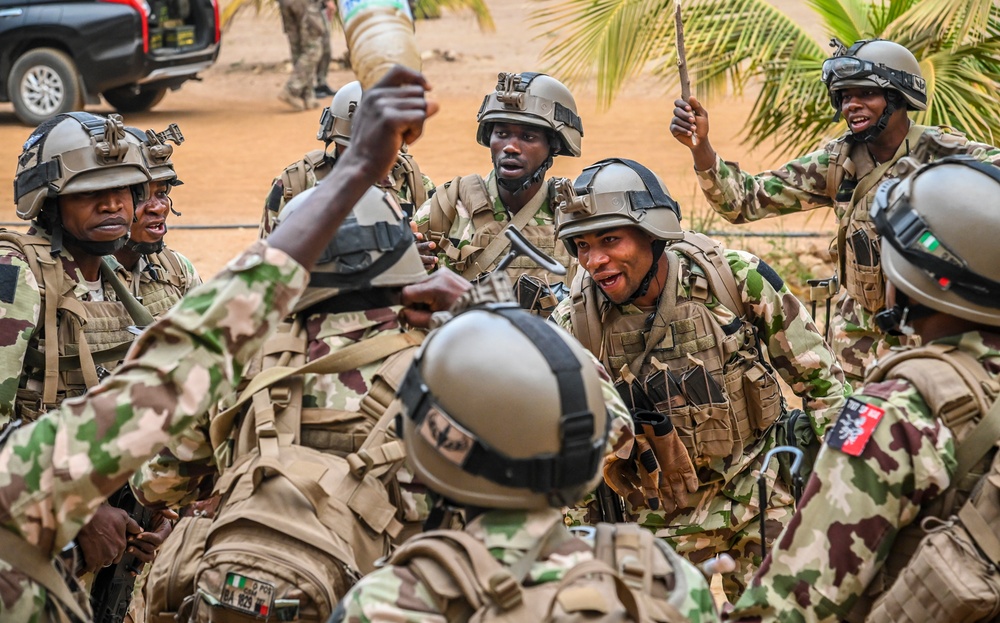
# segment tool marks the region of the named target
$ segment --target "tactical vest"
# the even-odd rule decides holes
[[[655,314],[622,314],[621,308],[606,299],[588,273],[581,271],[571,289],[573,333],[581,343],[599,358],[613,377],[619,379],[625,367],[641,384],[659,411],[670,418],[697,468],[702,486],[721,477],[717,472],[700,469],[723,457],[739,456],[745,448],[760,439],[782,412],[782,399],[775,374],[764,358],[755,326],[748,320],[736,280],[719,244],[696,232],[686,232],[684,239],[667,246],[668,274]],[[691,272],[689,298],[678,298],[678,253],[686,258],[702,272]],[[730,312],[734,319],[725,326],[707,305],[717,299],[719,307]]]
[[[870,198],[874,196],[871,191],[890,174],[898,161],[909,154],[911,150],[931,128],[914,124],[892,159],[880,164],[874,162],[863,145],[858,145],[844,138],[833,142],[828,148],[829,158],[826,185],[828,195],[834,202],[834,208],[839,220],[836,253],[839,259],[840,279],[850,296],[870,312],[874,313],[885,306],[885,283],[881,265],[881,241],[870,218]],[[955,154],[968,143],[963,134],[942,127],[940,140]]]
[[[147,264],[138,278],[138,283],[132,283],[132,289],[137,298],[154,317],[158,317],[176,305],[188,290],[190,286],[186,272],[174,252],[166,248],[158,253],[145,256]],[[134,280],[136,275],[130,275]]]
[[[428,239],[437,243],[440,251],[446,253],[455,268],[464,277],[471,280],[493,269],[510,247],[510,243],[501,234],[511,221],[498,222],[494,217],[494,205],[484,179],[476,174],[463,177],[457,177],[443,186],[431,199],[430,219],[427,235]],[[533,225],[530,220],[528,225],[518,228],[525,238],[543,252],[567,267],[567,275],[558,279],[569,283],[574,277],[578,264],[562,243],[555,238],[554,225]],[[457,207],[459,200],[471,217],[475,233],[472,241],[459,250],[448,236],[457,217]],[[521,256],[515,259],[506,271],[514,283],[521,274],[533,276],[544,282],[551,282],[554,276],[529,258]],[[554,205],[554,180],[550,178],[541,192],[548,192],[549,206]],[[488,262],[479,261],[481,256],[490,256]]]
[[[303,159],[286,167],[282,172],[280,176],[283,186],[282,200],[286,203],[299,194],[310,188],[325,177],[332,169],[332,162],[327,158],[325,150],[319,149],[311,151],[304,155]]]
[[[51,241],[43,237],[0,232],[0,245],[23,254],[39,286],[41,301],[38,317],[41,327],[36,329],[25,354],[21,385],[15,398],[15,416],[31,422],[69,397],[83,394],[88,388],[94,386],[123,359],[135,336],[128,328],[138,323],[132,317],[122,301],[81,301],[73,295],[74,285],[67,279],[60,263],[50,253]],[[101,270],[104,281],[118,279],[111,270]],[[60,293],[55,303],[48,293]],[[56,344],[57,348],[46,348],[50,344]]]
[[[635,524],[598,524],[595,530],[594,559],[582,563],[567,572],[561,580],[526,584],[525,578],[545,546],[552,547],[569,537],[561,523],[557,524],[511,567],[501,564],[480,541],[461,531],[432,531],[413,538],[395,551],[389,563],[409,568],[447,609],[443,613],[447,621],[506,622],[535,621],[549,623],[616,622],[685,623],[690,620],[679,611],[690,588],[680,567],[688,563],[649,531]],[[711,605],[706,605],[706,615],[716,616]]]
[[[413,157],[404,150],[398,153],[396,162],[391,171],[389,177],[390,187],[396,195],[404,212],[411,218],[417,208],[427,201],[428,197],[421,171]]]
[[[991,376],[976,359],[952,345],[932,344],[893,354],[876,364],[866,378],[866,384],[897,378],[906,379],[920,393],[933,415],[949,428],[954,436],[961,467],[963,448],[974,436],[984,434],[976,428],[1000,392],[1000,382]],[[913,599],[921,599],[920,586],[903,587],[894,581],[906,572],[921,541],[927,533],[924,528],[927,518],[937,518],[945,522],[959,511],[989,469],[994,453],[994,445],[988,442],[986,455],[972,456],[966,474],[956,473],[951,486],[925,506],[915,520],[899,532],[882,568],[872,581],[846,619],[854,623],[869,620],[887,621],[884,610],[878,618],[869,619],[868,615],[877,599],[891,587],[895,590],[905,589]],[[993,518],[1000,514],[1000,497],[983,501],[991,508]],[[984,570],[993,575],[993,569]]]

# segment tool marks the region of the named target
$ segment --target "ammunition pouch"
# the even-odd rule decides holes
[[[569,290],[564,283],[549,284],[534,276],[526,274],[520,274],[515,282],[514,287],[514,293],[520,307],[533,312],[545,318],[549,317],[557,305],[569,294]]]

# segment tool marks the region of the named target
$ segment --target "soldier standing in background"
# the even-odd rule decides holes
[[[891,353],[872,367],[864,386],[848,400],[822,447],[801,506],[729,618],[742,621],[871,621],[879,623],[977,621],[993,620],[1000,611],[999,588],[995,572],[1000,494],[1000,467],[994,460],[1000,431],[1000,410],[994,402],[1000,390],[1000,279],[995,251],[1000,229],[1000,169],[967,157],[949,157],[925,166],[909,177],[884,183],[876,194],[870,218],[882,240],[887,309],[875,317],[880,329],[915,336],[925,345]]]
[[[151,130],[145,133],[133,127],[126,128],[127,134],[138,141],[151,178],[149,196],[137,206],[129,240],[113,255],[116,272],[129,287],[136,298],[155,318],[174,306],[188,291],[201,284],[201,279],[191,261],[175,250],[166,247],[164,237],[167,231],[166,219],[170,212],[180,215],[174,208],[170,193],[172,188],[182,184],[175,171],[171,156],[174,148],[167,141],[172,141],[179,145],[184,139],[175,123],[165,131],[157,134]]]
[[[278,99],[290,106],[293,110],[300,111],[318,108],[319,104],[314,89],[317,73],[323,54],[324,44],[329,55],[329,20],[326,13],[328,0],[278,0],[284,31],[289,43],[293,68],[292,73],[282,91],[278,94]]]
[[[691,151],[699,183],[711,206],[730,222],[740,223],[822,207],[832,207],[840,223],[835,249],[839,262],[839,282],[846,290],[837,300],[827,334],[849,380],[861,380],[872,360],[887,353],[890,346],[899,344],[899,339],[881,334],[873,323],[874,315],[884,308],[884,279],[880,261],[881,245],[867,213],[879,183],[894,176],[894,165],[922,140],[939,141],[949,153],[970,153],[983,160],[1000,161],[1000,150],[988,145],[967,141],[963,135],[948,128],[933,128],[911,124],[906,111],[927,109],[926,84],[917,61],[909,49],[890,41],[875,39],[855,42],[849,49],[842,46],[823,65],[822,76],[838,119],[842,115],[848,123],[847,133],[818,150],[771,171],[751,175],[717,155],[710,143],[708,113],[696,99],[676,101],[670,132]],[[827,295],[837,295],[836,282]]]
[[[220,397],[234,388],[244,364],[294,303],[306,284],[307,274],[358,198],[390,169],[402,141],[415,141],[431,106],[422,99],[426,84],[420,75],[397,67],[377,87],[386,97],[373,97],[373,104],[358,127],[359,147],[334,177],[317,192],[300,219],[290,218],[285,228],[265,242],[257,242],[200,291],[204,296],[188,297],[141,337],[128,364],[83,399],[70,401],[19,430],[10,430],[0,445],[0,540],[0,618],[29,621],[43,615],[58,620],[90,620],[85,606],[76,602],[52,567],[50,559],[66,545],[110,493],[120,488],[138,466]],[[22,180],[25,194],[41,187],[43,200],[46,186],[33,186]]]
[[[815,434],[822,436],[849,391],[837,361],[807,312],[771,267],[750,253],[725,249],[704,235],[680,229],[680,209],[660,179],[647,168],[630,160],[608,159],[586,168],[573,184],[561,184],[557,197],[557,234],[587,273],[575,281],[570,295],[558,305],[550,318],[565,328],[602,361],[631,406],[637,439],[605,467],[606,482],[628,501],[630,515],[695,563],[727,551],[736,559],[737,568],[722,579],[728,597],[735,600],[761,562],[760,514],[766,514],[768,540],[773,539],[792,516],[793,499],[787,484],[778,479],[777,464],[762,465],[764,455],[775,445],[776,423],[786,410],[777,375],[803,400]],[[757,476],[766,469],[769,497],[763,509],[758,501]],[[635,459],[651,447],[661,474]]]

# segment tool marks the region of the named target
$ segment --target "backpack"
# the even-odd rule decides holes
[[[258,621],[262,618],[323,622],[350,587],[386,554],[403,527],[388,490],[406,453],[401,441],[388,439],[392,413],[382,413],[359,449],[345,456],[300,445],[302,376],[307,373],[338,373],[386,358],[383,367],[405,356],[420,342],[420,333],[387,333],[354,344],[303,365],[281,365],[283,353],[296,353],[299,361],[305,356],[293,333],[280,333],[263,347],[268,363],[251,379],[234,406],[215,417],[210,428],[215,447],[237,447],[231,466],[220,460],[221,473],[214,492],[222,497],[220,508],[207,532],[203,554],[195,571],[192,621]]]
[[[550,623],[601,622],[684,623],[689,619],[678,611],[690,590],[684,575],[676,571],[688,563],[649,531],[635,524],[598,524],[595,529],[594,559],[580,564],[567,572],[561,580],[527,586],[523,582],[545,543],[566,529],[558,522],[525,556],[509,567],[499,562],[481,541],[464,532],[439,530],[418,535],[397,550],[388,562],[394,565],[408,567],[427,585],[432,593],[449,601],[448,620],[475,623],[519,623],[529,621]]]

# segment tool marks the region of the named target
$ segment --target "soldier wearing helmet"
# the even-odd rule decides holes
[[[126,127],[126,139],[135,142],[139,145],[151,177],[149,196],[141,203],[137,205],[129,239],[123,248],[115,252],[112,264],[118,275],[129,287],[134,295],[153,316],[157,317],[172,307],[191,289],[201,284],[201,279],[190,260],[175,250],[167,247],[163,239],[167,231],[166,221],[168,213],[181,214],[174,209],[170,189],[183,183],[178,177],[171,159],[174,147],[168,143],[182,144],[184,138],[176,124],[171,124],[166,130],[158,133],[152,130],[142,131],[134,127]]]
[[[585,273],[574,282],[571,293],[554,311],[551,319],[568,330],[605,365],[634,414],[636,437],[630,451],[618,452],[605,468],[605,479],[627,502],[632,517],[672,543],[678,552],[696,562],[729,551],[737,561],[736,571],[723,576],[726,594],[735,599],[761,562],[756,476],[765,470],[771,495],[766,511],[768,540],[773,539],[792,514],[792,496],[786,483],[777,479],[777,465],[762,465],[764,455],[776,444],[777,422],[786,407],[777,382],[779,375],[803,401],[814,434],[822,436],[848,390],[836,358],[808,314],[777,273],[761,259],[743,251],[727,250],[706,236],[680,228],[680,209],[659,177],[641,164],[625,159],[606,159],[586,168],[573,183],[560,183],[556,197],[556,233]],[[651,447],[656,462],[636,461]]]
[[[479,124],[476,137],[479,144],[490,148],[493,170],[485,179],[476,174],[456,178],[437,189],[432,198],[419,209],[414,220],[423,239],[422,253],[429,256],[428,263],[442,265],[471,280],[490,271],[509,249],[509,241],[500,233],[509,226],[518,229],[536,246],[568,266],[573,259],[554,243],[552,203],[554,180],[545,176],[556,155],[580,157],[583,128],[573,96],[561,82],[544,73],[500,73],[495,90],[485,96],[477,118]],[[526,258],[518,258],[507,270],[513,282],[521,273],[547,278],[543,270]],[[573,278],[571,267],[567,283]]]
[[[135,336],[128,327],[148,324],[149,317],[110,269],[104,259],[127,243],[136,205],[148,196],[149,173],[138,146],[128,141],[120,116],[106,117],[80,112],[59,115],[35,128],[23,146],[14,183],[17,216],[32,223],[26,234],[7,232],[0,234],[0,330],[8,334],[0,358],[0,378],[4,379],[0,400],[0,428],[30,421],[93,386],[122,360]],[[114,561],[126,549],[126,537],[141,530],[126,512],[103,504],[78,535],[76,553],[82,553],[84,571],[94,571]]]
[[[462,509],[468,521],[463,530],[438,530],[415,536],[390,557],[388,564],[361,579],[336,608],[330,622],[369,620],[411,622],[436,620],[529,621],[554,620],[592,620],[683,622],[718,620],[704,575],[665,546],[632,524],[601,524],[595,532],[597,545],[572,535],[564,525],[562,507],[579,499],[597,485],[613,419],[608,410],[605,373],[579,344],[559,328],[510,305],[494,304],[463,311],[428,336],[410,366],[391,409],[397,410],[409,467],[440,502]],[[606,556],[624,546],[637,561],[629,575],[633,583],[602,595],[592,593],[595,584],[571,583],[574,567],[605,578],[617,575],[621,566],[604,567]],[[630,610],[622,606],[630,592],[639,605]],[[462,379],[489,378],[492,383],[468,384]]]
[[[337,159],[350,144],[352,121],[362,97],[361,82],[354,81],[345,85],[334,94],[330,105],[322,110],[317,138],[324,143],[324,148],[310,151],[300,160],[286,167],[280,175],[274,179],[266,199],[258,235],[263,238],[269,235],[286,203],[303,191],[312,187],[329,174]],[[404,145],[397,157],[397,162],[386,179],[378,185],[395,192],[406,214],[411,215],[416,207],[422,204],[433,190],[434,186],[430,178],[422,174],[417,164]]]
[[[877,331],[873,316],[885,307],[880,242],[867,213],[879,182],[894,177],[894,165],[911,151],[926,161],[946,154],[967,153],[992,162],[1000,161],[1000,149],[967,140],[961,133],[944,127],[926,127],[912,123],[906,113],[927,110],[928,92],[918,61],[908,49],[889,40],[860,40],[848,48],[834,40],[837,52],[823,63],[822,75],[838,120],[842,115],[847,123],[847,133],[822,148],[775,169],[754,175],[742,171],[736,163],[723,160],[710,145],[708,113],[695,98],[688,102],[677,100],[670,129],[675,139],[691,149],[698,180],[711,206],[727,220],[738,223],[824,207],[833,207],[841,226],[834,246],[839,260],[838,277],[810,294],[831,300],[843,285],[827,334],[850,380],[862,380],[866,367],[900,340]]]
[[[937,622],[994,620],[999,608],[994,563],[1000,493],[995,452],[1000,360],[1000,277],[994,251],[1000,230],[1000,171],[994,166],[962,155],[936,160],[904,178],[887,181],[877,191],[870,217],[882,241],[887,307],[876,319],[881,329],[917,336],[924,345],[898,350],[873,365],[863,387],[849,399],[830,432],[817,459],[804,502],[750,589],[737,604],[732,620],[765,621],[811,620],[816,621]]]

